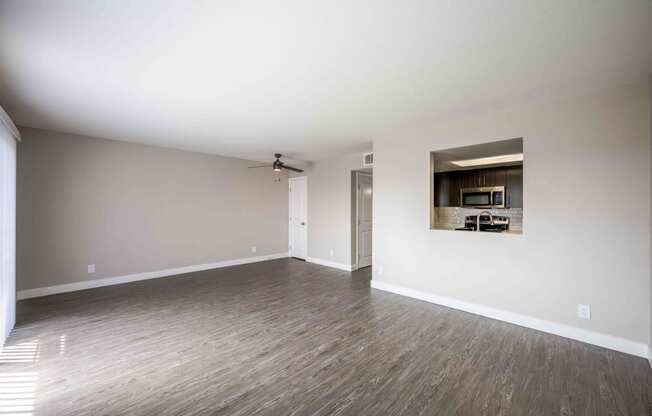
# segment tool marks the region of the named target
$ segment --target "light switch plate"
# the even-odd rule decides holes
[[[251,248],[251,252],[254,253],[258,252],[257,251],[257,247],[256,246],[252,246]]]
[[[92,274],[95,273],[95,265],[93,264],[87,266],[87,270],[88,274]]]

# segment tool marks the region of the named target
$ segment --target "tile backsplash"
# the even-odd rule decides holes
[[[510,218],[510,230],[518,231],[522,231],[523,227],[523,208],[493,209],[488,210],[484,209],[465,208],[457,207],[434,207],[434,228],[447,229],[452,229],[464,226],[465,217],[469,215],[476,215],[483,211],[489,211],[493,215],[506,216]]]

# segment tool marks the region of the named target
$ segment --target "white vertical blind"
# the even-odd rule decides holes
[[[16,230],[16,156],[17,142],[19,138],[18,131],[0,106],[0,338],[0,345],[2,345],[15,323],[15,298]]]

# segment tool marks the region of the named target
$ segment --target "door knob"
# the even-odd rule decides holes
[[[305,224],[305,222],[301,222],[301,225],[304,226]]]

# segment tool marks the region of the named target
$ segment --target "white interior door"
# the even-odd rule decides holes
[[[306,259],[307,255],[307,177],[289,178],[289,250],[290,256],[302,259]]]
[[[372,207],[373,197],[372,176],[367,174],[357,173],[357,182],[358,186],[357,193],[357,253],[358,258],[357,261],[358,268],[366,267],[372,265]]]

